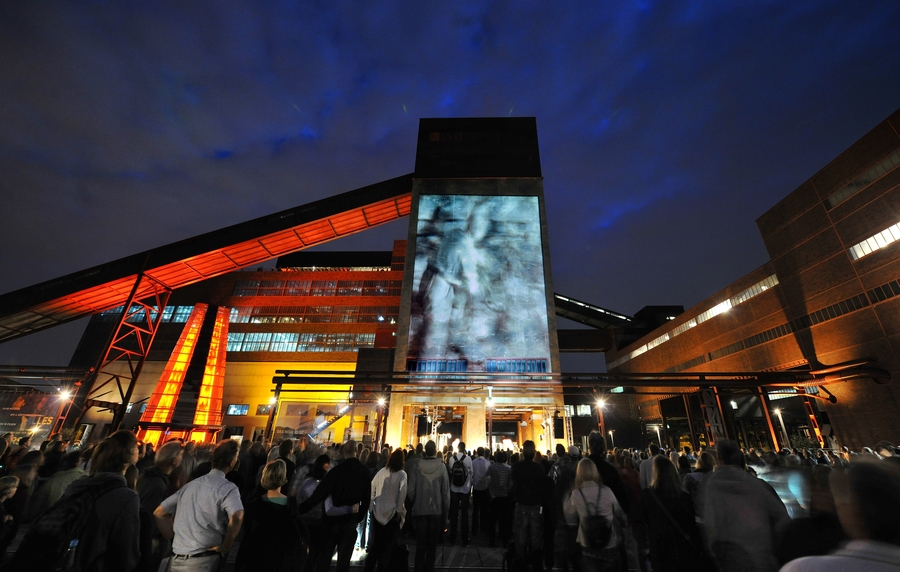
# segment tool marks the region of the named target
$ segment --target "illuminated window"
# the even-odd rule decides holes
[[[227,347],[227,351],[234,352],[241,351],[242,344],[244,339],[245,335],[244,333],[239,333],[229,332],[228,336]]]
[[[256,415],[267,415],[271,412],[272,406],[268,404],[261,404],[257,406]]]
[[[171,322],[176,323],[186,323],[193,309],[193,306],[177,306],[174,310],[172,315]]]
[[[299,335],[299,341],[297,347],[297,351],[302,352],[321,352],[325,351],[325,346],[327,338],[327,334],[321,333],[303,333]]]
[[[269,347],[273,333],[257,332],[254,333],[246,333],[242,346],[242,351],[248,352],[259,351],[269,351]]]
[[[241,416],[248,415],[249,411],[249,404],[229,404],[227,407],[226,415],[237,416]]]
[[[865,256],[883,248],[900,239],[900,223],[898,223],[849,248],[848,252],[852,260],[857,260]]]
[[[271,342],[270,351],[277,352],[291,352],[296,351],[299,334],[295,333],[273,333]]]
[[[256,296],[259,289],[260,280],[243,280],[235,283],[233,294],[235,296]]]
[[[576,405],[575,408],[576,408],[575,415],[578,416],[592,416],[592,405]]]
[[[129,402],[126,407],[126,414],[127,414],[131,413],[134,404],[133,402]]]

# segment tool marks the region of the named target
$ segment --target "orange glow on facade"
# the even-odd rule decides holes
[[[223,396],[226,359],[226,345],[230,312],[230,308],[218,307],[217,314],[201,385],[193,424],[200,426],[218,426],[222,424],[223,408]],[[194,440],[193,433],[190,439]]]
[[[158,382],[147,408],[141,418],[141,422],[164,423],[170,422],[191,360],[208,307],[206,304],[196,304],[190,316],[170,358]]]

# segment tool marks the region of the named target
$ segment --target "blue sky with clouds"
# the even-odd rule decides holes
[[[6,292],[160,245],[413,171],[419,117],[535,116],[538,122],[555,291],[630,314],[648,304],[696,304],[768,260],[754,220],[900,106],[900,2],[751,2],[417,3],[283,2],[34,2],[0,4],[0,213],[0,292]],[[83,327],[80,323],[0,346],[0,363],[66,363]],[[392,239],[406,237],[406,220],[326,246],[335,249],[390,249]]]

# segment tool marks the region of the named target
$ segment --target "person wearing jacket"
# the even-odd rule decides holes
[[[415,572],[433,572],[436,556],[436,548],[442,531],[448,523],[448,518],[450,499],[449,478],[447,470],[441,458],[436,457],[436,444],[431,439],[425,444],[424,456],[418,463],[415,470],[409,475],[408,496],[413,501],[412,510],[415,521],[416,547]]]
[[[112,490],[97,499],[83,535],[79,540],[76,556],[76,564],[80,570],[127,572],[136,569],[140,560],[140,518],[139,514],[140,502],[138,494],[126,485],[125,472],[138,458],[137,439],[133,432],[123,430],[115,433],[106,439],[95,448],[91,460],[91,476],[74,480],[67,488],[62,498],[82,494],[95,487],[114,486]]]
[[[379,572],[387,572],[392,549],[396,539],[405,521],[406,513],[405,501],[407,496],[408,478],[403,468],[404,456],[402,449],[397,449],[390,455],[386,466],[377,473],[372,482],[371,520],[372,524],[372,548],[365,564],[365,572],[372,572],[377,564]]]
[[[337,572],[349,572],[350,562],[357,537],[357,525],[367,514],[370,502],[371,490],[369,471],[357,458],[357,442],[349,439],[341,448],[344,460],[326,474],[311,496],[298,507],[301,515],[307,512],[319,503],[325,501],[326,512],[323,525],[325,542],[319,568],[322,572],[326,571],[332,555],[337,548],[338,555]]]

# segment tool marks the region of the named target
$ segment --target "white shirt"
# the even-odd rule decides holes
[[[213,469],[208,474],[188,483],[176,493],[163,501],[160,505],[166,512],[174,516],[174,536],[172,549],[175,554],[184,555],[199,554],[222,543],[231,515],[243,509],[238,488],[235,484],[227,480],[221,470]]]

